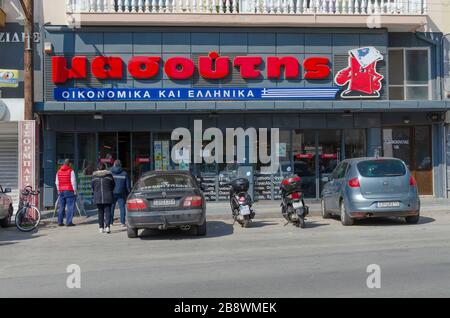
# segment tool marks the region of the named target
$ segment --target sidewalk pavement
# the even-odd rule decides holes
[[[255,203],[254,208],[256,211],[258,219],[262,219],[281,218],[281,212],[280,201],[262,201]],[[207,216],[209,220],[226,220],[231,218],[230,206],[229,202],[207,202]],[[421,210],[422,214],[426,214],[428,212],[450,212],[450,199],[437,199],[429,197],[421,198]],[[88,217],[75,217],[75,224],[96,223],[97,212],[96,210],[86,211]],[[306,203],[309,207],[311,216],[321,216],[321,206],[320,201],[314,200],[307,200]],[[57,221],[52,218],[54,210],[43,211],[42,220],[43,218],[43,223],[53,223]],[[116,217],[120,214],[118,210],[116,210]]]

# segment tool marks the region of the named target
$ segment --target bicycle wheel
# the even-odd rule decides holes
[[[16,215],[15,220],[15,222],[17,229],[23,232],[30,232],[36,229],[39,225],[41,217],[40,211],[35,207],[33,206],[28,206],[30,207],[25,207],[20,210]]]

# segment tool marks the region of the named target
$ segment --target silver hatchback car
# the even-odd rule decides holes
[[[420,217],[420,201],[416,181],[403,161],[393,158],[358,158],[345,160],[337,166],[330,180],[326,183],[322,192],[322,217],[326,219],[334,215],[340,215],[342,224],[346,226],[353,225],[355,219],[359,219],[379,217],[404,217],[409,224],[418,224]]]

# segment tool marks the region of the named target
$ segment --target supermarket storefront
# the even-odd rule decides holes
[[[109,165],[116,159],[120,159],[134,181],[144,172],[154,170],[188,169],[203,179],[207,188],[206,195],[211,200],[227,200],[226,182],[250,170],[255,198],[262,200],[277,200],[279,183],[289,168],[302,177],[307,197],[318,198],[323,184],[339,162],[346,158],[381,155],[398,157],[404,160],[416,176],[422,195],[443,196],[445,185],[443,180],[444,136],[443,115],[448,104],[437,100],[433,48],[426,42],[412,49],[394,46],[396,37],[385,30],[259,29],[212,29],[206,33],[201,29],[180,29],[134,28],[129,30],[99,29],[84,29],[76,32],[63,28],[47,27],[46,42],[52,43],[53,51],[43,56],[45,101],[35,105],[44,122],[43,141],[43,175],[45,205],[50,206],[54,199],[54,175],[60,163],[66,158],[72,159],[78,175],[81,193],[86,203],[90,200],[90,177],[99,161]],[[270,146],[267,152],[278,151],[281,163],[277,173],[261,174],[262,163],[251,164],[243,158],[236,158],[234,163],[200,164],[175,164],[171,157],[172,147],[178,142],[171,140],[172,130],[183,127],[193,132],[195,120],[201,120],[204,130],[214,127],[224,131],[228,128],[279,128],[280,142]],[[406,77],[411,77],[408,65],[417,65],[417,59],[428,61],[423,69],[414,70],[415,78],[399,78],[397,67],[403,65]],[[256,151],[251,143],[245,142],[245,154]],[[403,64],[389,64],[392,59],[401,60]]]

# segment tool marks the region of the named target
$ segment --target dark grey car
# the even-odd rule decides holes
[[[352,225],[355,219],[360,219],[378,217],[404,217],[407,223],[414,224],[418,223],[420,218],[420,202],[416,182],[406,165],[403,161],[393,158],[360,158],[342,161],[333,172],[332,178],[324,187],[322,194],[322,218],[328,218],[333,214],[341,216],[342,225]]]
[[[137,238],[139,229],[155,229],[164,230],[178,228],[186,231],[195,228],[197,236],[205,236],[207,231],[206,224],[206,205],[204,196],[200,186],[195,178],[189,172],[179,171],[174,171],[170,172],[151,172],[142,176],[136,184],[127,200],[127,232],[129,238]]]

